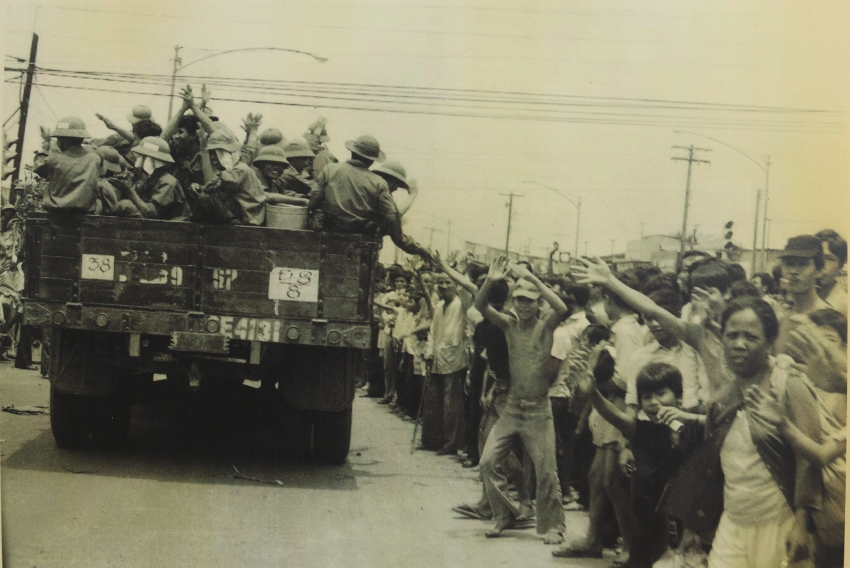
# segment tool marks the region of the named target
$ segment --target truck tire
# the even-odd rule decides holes
[[[92,426],[92,439],[98,445],[110,449],[118,448],[125,442],[128,434],[131,415],[131,400],[127,393],[122,390],[108,397],[93,401]]]
[[[51,428],[56,444],[60,448],[78,448],[86,443],[91,429],[89,406],[91,401],[86,397],[63,393],[51,387],[50,396]]]
[[[352,421],[352,410],[350,406],[347,410],[333,412],[329,411],[316,413],[313,432],[313,448],[315,457],[320,461],[327,463],[340,465],[344,463],[349,453]]]

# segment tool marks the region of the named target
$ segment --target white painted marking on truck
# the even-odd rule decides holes
[[[167,263],[167,260],[168,256],[166,252],[162,252],[162,262],[163,264]]]
[[[315,303],[318,301],[319,271],[299,268],[275,267],[270,273],[269,280],[268,299]]]
[[[87,254],[83,254],[81,266],[81,279],[88,279],[114,281],[114,256],[110,255]]]

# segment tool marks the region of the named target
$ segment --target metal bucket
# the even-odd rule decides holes
[[[302,230],[307,228],[308,216],[308,212],[307,207],[283,204],[266,204],[266,226],[281,229],[287,229]]]

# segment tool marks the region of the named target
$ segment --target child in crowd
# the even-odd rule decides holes
[[[667,548],[667,524],[663,515],[655,511],[667,480],[686,455],[702,438],[702,416],[683,412],[681,406],[683,390],[681,373],[672,365],[665,363],[650,363],[639,372],[636,382],[641,411],[636,419],[609,401],[594,385],[594,375],[587,371],[581,374],[576,388],[589,396],[593,405],[605,419],[612,423],[630,440],[635,456],[635,462],[632,474],[632,507],[636,521],[635,534],[626,566],[637,568],[650,568]],[[595,348],[588,362],[591,369],[602,351],[599,347]],[[560,557],[563,549],[552,553]]]

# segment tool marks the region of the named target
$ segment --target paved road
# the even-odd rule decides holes
[[[226,436],[202,449],[187,446],[174,432],[173,420],[158,406],[135,407],[128,448],[112,452],[58,450],[54,444],[47,415],[0,414],[2,446],[2,497],[3,558],[6,568],[99,566],[204,567],[231,566],[343,567],[566,566],[606,567],[611,561],[571,561],[555,559],[533,530],[511,532],[497,540],[484,539],[485,522],[463,519],[450,512],[453,505],[476,500],[479,490],[476,472],[462,469],[456,460],[426,452],[409,453],[413,424],[401,421],[371,399],[356,398],[352,450],[346,465],[335,467],[270,459],[254,449],[263,446],[249,435]],[[0,400],[3,406],[48,406],[49,384],[35,371],[20,371],[0,362]],[[586,514],[568,511],[568,539],[581,535],[586,527]],[[243,475],[271,482],[267,484],[232,477],[236,467]]]

